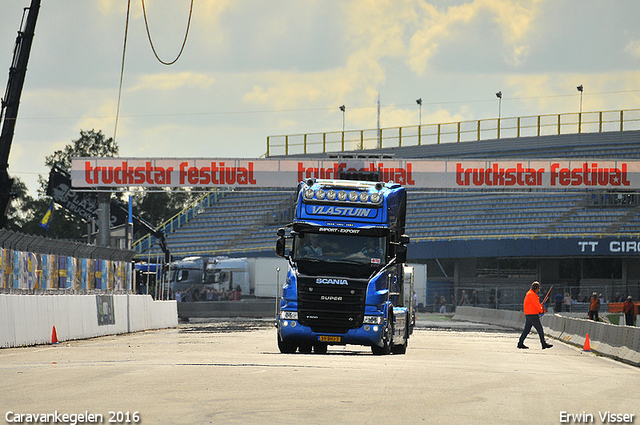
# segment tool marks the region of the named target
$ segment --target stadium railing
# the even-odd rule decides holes
[[[359,130],[335,131],[331,132],[268,136],[265,156],[315,153],[409,146],[494,139],[581,133],[586,132],[608,132],[640,129],[640,109],[553,114],[505,118],[498,118],[431,124]]]

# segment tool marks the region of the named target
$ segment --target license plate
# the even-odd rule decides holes
[[[341,342],[341,337],[339,336],[319,336],[318,339],[319,341],[324,342]]]

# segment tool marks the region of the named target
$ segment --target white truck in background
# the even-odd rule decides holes
[[[192,297],[199,299],[202,293],[206,291],[214,291],[219,294],[223,292],[240,292],[243,297],[252,296],[263,298],[276,296],[276,279],[284,279],[287,268],[286,260],[279,258],[239,258],[221,257],[193,256],[169,263],[167,280],[174,298],[176,293],[184,293],[189,292]]]

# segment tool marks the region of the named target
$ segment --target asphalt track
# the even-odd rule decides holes
[[[577,423],[577,414],[588,423],[615,423],[600,417],[610,411],[615,419],[632,419],[632,423],[640,423],[640,368],[607,359],[554,340],[554,348],[542,351],[534,333],[527,340],[530,350],[517,350],[517,332],[491,326],[454,322],[440,316],[421,317],[405,355],[375,356],[365,347],[330,347],[326,355],[279,354],[271,321],[222,321],[182,324],[178,328],[107,337],[51,345],[0,350],[0,423],[29,423],[27,414],[48,414],[51,423],[91,423],[230,424],[542,424]]]

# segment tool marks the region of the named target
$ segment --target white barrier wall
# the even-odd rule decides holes
[[[51,343],[54,325],[58,341],[89,338],[106,335],[118,334],[151,329],[174,327],[178,324],[176,301],[155,301],[148,295],[22,295],[0,294],[0,347],[11,347]]]
[[[589,337],[591,351],[621,360],[634,365],[640,366],[640,328],[636,327],[614,325],[602,322],[547,313],[541,319],[546,334],[563,341],[579,346],[584,347],[587,333]],[[524,313],[504,310],[496,310],[465,306],[458,306],[452,320],[459,320],[492,324],[522,330],[525,322]]]

